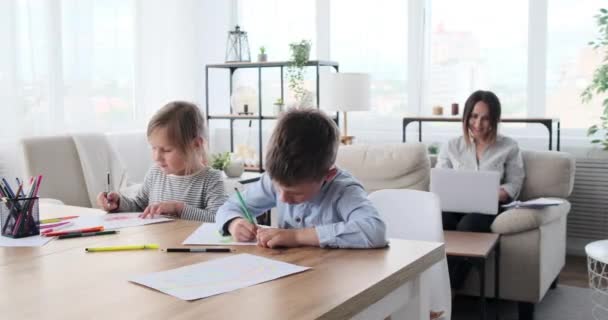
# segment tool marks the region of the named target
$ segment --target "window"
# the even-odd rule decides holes
[[[524,0],[505,1],[501,0],[467,0],[463,1],[433,0],[431,7],[431,38],[430,43],[431,49],[429,77],[430,79],[428,104],[421,114],[430,114],[431,106],[442,105],[446,112],[449,105],[454,102],[463,105],[467,97],[474,91],[479,89],[490,90],[496,93],[502,102],[504,116],[526,116],[528,13],[528,1]]]
[[[601,99],[597,98],[587,104],[582,104],[580,97],[581,92],[590,84],[595,68],[601,64],[603,52],[593,50],[587,43],[597,38],[598,32],[595,19],[593,17],[606,2],[600,0],[586,1],[551,0],[548,4],[547,82],[546,91],[546,117],[560,117],[562,128],[586,128],[598,120],[601,113]]]
[[[408,23],[407,1],[391,0],[373,2],[362,0],[332,0],[330,11],[330,45],[331,59],[340,63],[340,72],[361,72],[370,73],[372,80],[372,103],[374,112],[381,113],[394,113],[404,111],[407,99]]]

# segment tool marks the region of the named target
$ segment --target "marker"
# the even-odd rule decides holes
[[[256,225],[256,223],[253,217],[248,210],[244,200],[241,195],[240,191],[236,188],[234,188],[235,191],[241,206],[241,208],[246,217],[247,220],[251,223],[255,225]]]
[[[170,252],[189,252],[193,253],[204,252],[211,252],[209,253],[216,252],[233,252],[233,250],[229,248],[168,248],[163,251]]]
[[[104,231],[104,227],[102,226],[97,226],[99,227],[95,227],[80,229],[70,230],[55,232],[49,232],[42,234],[45,236],[60,236],[69,234],[78,233],[95,232]]]
[[[42,224],[58,222],[62,222],[60,221],[71,219],[77,218],[80,216],[67,216],[65,217],[53,218],[40,220],[41,225]]]
[[[58,239],[64,239],[81,237],[94,236],[105,235],[116,234],[119,232],[115,230],[108,230],[110,231],[90,232],[81,232],[71,233],[63,235],[58,236]]]
[[[135,250],[156,249],[158,249],[160,245],[156,244],[146,244],[142,245],[133,245],[117,246],[101,247],[89,248],[85,248],[86,253],[87,252],[101,252],[114,251]]]
[[[56,227],[72,223],[68,221],[62,221],[64,222],[52,223],[48,224],[40,225],[40,229],[44,229]]]

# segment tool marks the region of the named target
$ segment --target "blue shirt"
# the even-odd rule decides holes
[[[248,185],[242,196],[251,214],[257,216],[274,207],[278,208],[278,226],[285,229],[314,227],[318,236],[321,247],[354,248],[369,248],[386,246],[386,228],[376,209],[368,199],[363,186],[350,174],[338,168],[337,176],[324,184],[318,194],[308,201],[298,204],[290,204],[281,202],[269,176],[264,173],[259,181]],[[233,194],[226,203],[219,208],[216,217],[216,222],[223,234],[227,228],[226,223],[235,218],[244,216],[240,209],[237,197]]]

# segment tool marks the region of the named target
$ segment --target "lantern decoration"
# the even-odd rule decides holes
[[[238,24],[233,31],[229,31],[228,34],[226,53],[225,58],[226,62],[251,62],[250,53],[248,41],[247,32],[241,30]]]

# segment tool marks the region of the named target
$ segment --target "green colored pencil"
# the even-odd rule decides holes
[[[245,202],[241,194],[237,188],[235,188],[236,193],[240,203],[242,211],[246,215],[246,219],[251,223],[255,225],[256,225],[256,223],[253,217],[248,210],[245,204]]]

